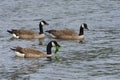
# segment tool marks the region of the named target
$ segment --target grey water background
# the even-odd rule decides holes
[[[0,80],[120,80],[120,0],[0,0]],[[6,32],[8,28],[9,29],[15,28],[16,29],[29,29],[35,31],[39,31],[38,25],[41,19],[42,19],[46,20],[49,24],[50,25],[44,27],[44,32],[45,30],[54,29],[63,29],[67,28],[73,30],[77,32],[79,31],[79,27],[81,23],[87,23],[88,25],[89,31],[85,30],[85,41],[82,43],[78,43],[74,41],[65,41],[57,40],[60,45],[62,46],[59,51],[57,55],[61,61],[57,62],[56,62],[53,56],[53,61],[47,61],[46,58],[40,59],[32,59],[16,58],[14,52],[9,49],[12,47],[18,46],[36,49],[45,52],[47,43],[52,39],[47,36],[46,37],[44,41],[44,45],[38,45],[38,40],[11,40],[11,35]]]

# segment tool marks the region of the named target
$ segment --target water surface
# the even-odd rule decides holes
[[[0,49],[0,80],[119,80],[120,72],[120,31],[120,0],[34,0],[13,0],[7,1],[9,0],[0,0],[0,44],[1,42]],[[6,32],[7,29],[13,29],[11,28],[20,29],[29,29],[37,32],[38,30],[38,26],[39,22],[42,18],[43,19],[47,21],[50,25],[44,27],[44,30],[55,29],[64,29],[66,28],[71,29],[77,32],[79,31],[79,27],[81,23],[87,23],[90,30],[89,31],[85,30],[85,41],[82,43],[78,43],[74,41],[65,41],[57,40],[60,45],[62,46],[60,50],[57,55],[61,61],[57,62],[56,62],[53,56],[53,61],[48,61],[45,59],[30,59],[16,58],[14,52],[9,49],[12,47],[19,46],[31,48],[40,50],[45,52],[47,43],[52,39],[47,36],[46,37],[44,41],[44,45],[40,46],[38,40],[11,40],[11,35]]]

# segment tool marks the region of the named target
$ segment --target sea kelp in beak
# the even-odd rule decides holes
[[[57,61],[59,61],[59,59],[56,55],[60,48],[60,46],[56,46],[56,49],[54,53],[55,59]]]
[[[54,53],[56,55],[59,50],[60,46],[56,46],[56,49]]]

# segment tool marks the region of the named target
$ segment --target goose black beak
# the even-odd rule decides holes
[[[58,44],[55,46],[60,47],[62,47]]]
[[[90,30],[88,28],[85,29]]]
[[[45,25],[49,25],[46,21]]]

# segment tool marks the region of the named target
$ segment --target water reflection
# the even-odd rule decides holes
[[[14,64],[13,66],[8,68],[9,69],[4,69],[4,65],[3,67],[0,67],[4,70],[0,71],[1,79],[16,80],[20,79],[25,80],[30,80],[30,76],[28,75],[35,73],[36,73],[40,70],[38,69],[43,69],[44,68],[46,64],[50,64],[51,61],[49,61],[45,59],[26,59],[15,57],[14,56],[14,60],[17,61],[17,62],[22,60],[23,61],[25,62],[20,62],[20,64],[15,66]],[[40,60],[42,61],[39,61]]]
[[[42,39],[38,39],[39,43],[39,45],[44,45],[44,38],[40,38]]]
[[[119,51],[120,45],[120,32],[119,28],[120,22],[119,23],[120,13],[120,9],[119,0],[93,0],[95,1],[89,0],[58,0],[54,1],[48,0],[49,1],[41,0],[39,3],[39,0],[36,1],[32,0],[27,1],[23,0],[19,1],[20,0],[14,0],[10,1],[6,0],[2,0],[0,4],[0,39],[0,44],[1,42],[0,49],[0,63],[1,61],[0,68],[0,79],[3,80],[22,80],[20,79],[27,80],[63,80],[109,80],[119,80],[120,73],[120,49]],[[67,41],[57,40],[61,45],[62,46],[59,52],[58,57],[60,61],[56,62],[54,56],[51,61],[50,61],[46,59],[25,59],[13,58],[14,54],[9,48],[12,47],[19,46],[31,48],[40,49],[45,52],[46,50],[46,43],[48,43],[52,39],[47,36],[46,36],[44,40],[40,40],[36,39],[32,40],[10,39],[9,41],[9,34],[7,34],[6,30],[14,28],[19,29],[30,29],[35,30],[37,29],[33,26],[38,26],[37,22],[41,20],[41,19],[45,19],[45,20],[49,21],[50,25],[47,27],[45,27],[45,30],[56,29],[64,29],[66,28],[74,30],[77,32],[78,27],[74,27],[84,22],[89,24],[90,26],[90,30],[86,33],[85,34],[85,40],[83,43],[79,43],[74,41]]]

